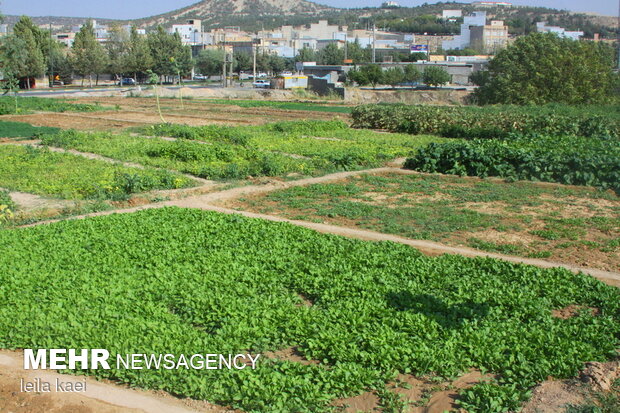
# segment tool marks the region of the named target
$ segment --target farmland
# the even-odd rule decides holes
[[[460,107],[373,105],[354,108],[334,103],[161,98],[161,118],[153,98],[90,97],[67,100],[19,100],[23,111],[0,116],[0,212],[0,350],[18,355],[23,348],[106,348],[112,353],[261,354],[257,369],[225,370],[87,370],[80,373],[107,380],[111,389],[120,384],[210,403],[210,408],[252,412],[441,412],[452,409],[489,412],[516,411],[530,400],[527,413],[539,408],[548,384],[561,383],[575,395],[575,404],[587,403],[591,387],[570,385],[590,361],[603,368],[617,364],[620,332],[620,190],[619,113],[615,107]],[[3,400],[18,400],[0,386],[0,410],[10,410]],[[613,394],[602,390],[599,400],[612,400]]]
[[[322,411],[335,400],[374,390],[385,408],[396,408],[401,401],[386,387],[398,374],[435,375],[441,382],[473,368],[500,378],[486,380],[463,392],[462,407],[489,412],[518,407],[532,385],[548,377],[571,378],[587,360],[606,360],[618,346],[620,292],[589,277],[559,269],[545,270],[488,259],[471,259],[447,255],[431,259],[405,246],[389,243],[370,243],[321,234],[285,224],[185,209],[163,209],[0,232],[2,283],[0,312],[3,320],[0,347],[82,348],[107,347],[114,353],[143,352],[186,354],[209,352],[265,352],[293,347],[306,359],[320,361],[315,365],[276,359],[264,360],[259,369],[213,372],[208,370],[152,371],[99,370],[90,374],[252,411]],[[573,305],[584,309],[570,319],[555,318],[551,311]]]
[[[188,178],[164,171],[129,168],[118,165],[112,165],[101,161],[85,159],[79,156],[55,153],[42,149],[9,145],[1,145],[0,154],[3,161],[0,165],[0,180],[2,187],[7,189],[71,199],[122,199],[133,193],[159,189],[167,189],[180,188],[193,185]]]
[[[467,246],[493,252],[578,263],[588,262],[589,266],[607,269],[620,268],[620,198],[615,194],[582,187],[539,185],[522,181],[509,185],[496,181],[486,181],[448,176],[391,173],[379,175],[361,175],[338,182],[291,188],[245,199],[232,200],[229,205],[235,208],[282,216],[289,218],[364,228],[379,232],[395,234],[414,239],[426,239],[458,246]]]

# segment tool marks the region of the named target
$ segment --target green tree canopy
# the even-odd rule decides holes
[[[156,30],[148,34],[147,38],[153,60],[153,71],[161,76],[177,75],[179,70],[182,75],[189,73],[191,69],[191,54],[189,49],[183,45],[180,37],[178,33],[168,34],[160,25]]]
[[[318,60],[320,64],[327,65],[339,65],[343,64],[344,56],[344,50],[338,47],[337,43],[329,43],[322,49],[317,53]]]
[[[449,83],[451,79],[451,77],[445,69],[441,67],[435,66],[427,66],[424,71],[422,77],[423,82],[428,86],[437,87],[441,85]]]
[[[12,73],[17,77],[27,77],[27,78],[40,76],[45,73],[46,65],[46,61],[42,49],[42,35],[40,30],[32,21],[29,17],[22,16],[19,21],[15,24],[13,32],[15,37],[23,42],[26,54],[26,59],[23,65],[18,65],[21,71]],[[31,85],[28,79],[28,87]]]
[[[393,88],[404,81],[405,74],[403,70],[399,67],[393,67],[383,71],[383,76],[382,83],[392,86]]]
[[[151,50],[145,36],[139,34],[135,26],[132,26],[129,36],[129,41],[127,54],[125,58],[125,72],[133,73],[136,78],[138,73],[146,73],[153,67],[153,58],[151,55]]]
[[[130,37],[129,33],[119,25],[112,25],[109,30],[108,34],[108,38],[105,44],[105,48],[108,55],[108,70],[114,74],[121,75],[126,72],[129,65]]]
[[[92,75],[103,73],[106,67],[107,61],[107,56],[105,51],[101,44],[96,39],[92,21],[90,21],[83,25],[78,33],[76,33],[74,42],[72,48],[72,58],[73,66],[77,73],[84,77],[89,76],[89,85],[92,85]]]
[[[604,103],[612,97],[615,78],[613,71],[613,49],[605,44],[586,41],[576,41],[566,38],[562,38],[552,33],[534,33],[517,39],[513,45],[498,53],[488,66],[488,72],[477,75],[471,79],[480,86],[474,93],[473,99],[480,104],[543,104],[553,102],[569,104]]]
[[[366,65],[358,69],[354,69],[348,72],[348,79],[357,83],[361,86],[367,85],[371,84],[374,88],[378,84],[383,82],[384,76],[383,71],[379,65],[374,64]]]
[[[207,49],[200,51],[195,61],[195,65],[198,72],[206,76],[210,76],[217,75],[222,73],[222,69],[224,58],[224,53],[225,53],[223,49]]]

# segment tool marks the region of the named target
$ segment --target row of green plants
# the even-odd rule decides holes
[[[617,106],[596,106],[572,107],[560,105],[534,106],[490,106],[484,107],[462,106],[394,105],[373,105],[358,106],[352,111],[353,127],[378,129],[415,134],[430,133],[452,138],[503,138],[514,132],[535,133],[554,135],[575,135],[589,137],[620,137],[620,111]]]
[[[30,97],[20,97],[0,96],[0,115],[20,113],[29,113],[34,111],[57,112],[89,112],[106,109],[98,104],[90,104],[74,103],[65,99]]]
[[[299,159],[273,152],[261,150],[254,147],[235,143],[228,141],[225,135],[209,143],[184,140],[171,141],[158,138],[149,138],[104,132],[90,133],[74,131],[64,131],[56,135],[47,135],[42,137],[41,142],[45,145],[99,154],[116,159],[138,163],[145,165],[179,171],[207,179],[244,179],[250,176],[279,176],[294,172],[310,175],[331,167],[328,162],[322,159]]]
[[[156,125],[141,129],[142,133],[149,135],[165,136],[210,142],[220,142],[243,145],[259,149],[285,153],[327,161],[334,169],[354,169],[362,167],[373,167],[400,156],[407,156],[430,142],[441,142],[446,140],[439,137],[429,136],[412,136],[405,134],[384,134],[369,130],[360,130],[352,129],[345,123],[339,120],[327,121],[306,121],[279,122],[261,126],[243,127],[210,126],[194,127],[184,125],[164,124]]]
[[[518,410],[534,385],[552,376],[558,379],[573,377],[587,361],[604,361],[613,358],[620,343],[620,291],[591,277],[558,268],[545,269],[490,259],[473,259],[452,255],[429,257],[405,245],[361,241],[320,233],[291,225],[191,209],[162,208],[0,232],[0,348],[107,348],[113,356],[129,353],[216,354],[261,353],[256,370],[124,370],[84,370],[79,372],[144,388],[157,389],[250,412],[325,412],[333,400],[375,390],[387,410],[399,398],[385,387],[399,373],[453,378],[474,367],[497,377],[461,392],[460,406],[470,411],[499,412]],[[292,348],[318,365],[265,358],[264,352]],[[555,318],[551,311],[572,305],[583,309],[570,319]]]
[[[159,189],[172,189],[193,186],[195,182],[179,174],[151,168],[144,169],[127,167],[102,161],[88,159],[76,155],[52,152],[45,148],[36,148],[29,146],[3,145],[0,148],[0,156],[3,160],[0,164],[0,187],[36,194],[71,199],[93,199],[122,200],[136,193]]]
[[[209,99],[205,102],[226,105],[233,105],[245,108],[264,107],[285,110],[298,110],[323,112],[344,113],[346,114],[351,113],[352,108],[348,106],[333,104],[328,104],[309,102],[294,102],[278,101],[256,100],[217,99]]]
[[[615,191],[620,194],[620,142],[616,139],[603,139],[566,136],[531,135],[513,134],[509,140],[492,140],[478,139],[437,144],[431,143],[406,160],[405,167],[419,171],[484,177],[492,176],[502,177],[514,180],[527,180],[553,182],[564,184],[592,186]]]

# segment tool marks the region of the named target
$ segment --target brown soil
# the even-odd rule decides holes
[[[586,308],[586,307],[575,305],[570,305],[561,309],[557,309],[552,311],[552,315],[557,318],[564,319],[568,319],[576,316],[581,311]],[[600,310],[597,308],[587,307],[587,309],[591,312],[594,317],[600,314]]]
[[[297,362],[304,365],[317,365],[321,363],[317,360],[308,360],[298,351],[296,347],[292,347],[272,352],[265,352],[264,357],[272,359],[280,360],[285,361]]]
[[[145,391],[132,389],[108,382],[98,381],[91,377],[63,375],[51,371],[37,370],[23,370],[21,366],[22,360],[21,352],[4,350],[0,350],[0,411],[15,413],[160,413],[225,412],[234,413],[234,411],[202,401],[176,398],[164,392]],[[21,380],[32,382],[37,379],[45,382],[52,383],[51,392],[23,392],[21,388]],[[57,392],[53,385],[57,379],[63,382],[86,382],[86,389],[82,392]]]
[[[554,413],[565,412],[567,407],[571,405],[577,406],[585,404],[591,404],[592,396],[593,392],[605,392],[609,391],[613,382],[620,377],[620,361],[616,360],[607,363],[593,362],[586,363],[583,370],[580,373],[578,379],[560,380],[548,380],[536,386],[533,390],[531,399],[524,405],[522,413]],[[615,406],[605,406],[612,409]]]
[[[379,412],[383,410],[379,406],[379,399],[374,392],[366,392],[359,395],[334,401],[332,405],[336,407],[338,411],[347,413],[370,412]]]
[[[28,115],[2,115],[0,119],[5,120],[26,122],[36,126],[47,126],[68,129],[91,130],[115,130],[144,125],[163,123],[158,113],[155,99],[143,98],[103,97],[87,97],[70,99],[77,103],[92,104],[97,103],[107,106],[119,105],[120,110],[109,110],[94,112],[37,113]],[[304,119],[330,120],[334,118],[348,119],[348,115],[336,113],[292,110],[284,110],[270,107],[244,108],[234,105],[225,105],[196,100],[185,100],[183,108],[180,107],[180,100],[162,99],[161,103],[163,116],[166,122],[199,126],[211,124],[234,125],[263,124],[269,122]]]

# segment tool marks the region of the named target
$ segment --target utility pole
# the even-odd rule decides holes
[[[347,33],[345,33],[345,52],[344,59],[347,60],[348,58],[348,42]]]
[[[254,39],[252,43],[253,59],[253,73],[252,71],[253,76],[252,78],[254,83],[256,80],[256,73],[257,53],[257,47],[254,41]]]
[[[51,71],[51,76],[50,87],[53,88],[54,84],[54,77],[53,62],[54,60],[52,56],[52,44],[53,40],[52,35],[52,25],[50,21],[49,26],[49,33],[50,31],[49,40],[50,40],[49,45],[49,55]]]
[[[223,65],[222,84],[225,89],[227,86],[227,60],[226,39],[226,34],[224,31],[223,44],[223,48],[224,54],[223,52],[224,58]]]
[[[374,22],[373,21],[372,34],[372,62],[373,64],[376,63],[376,26]]]

